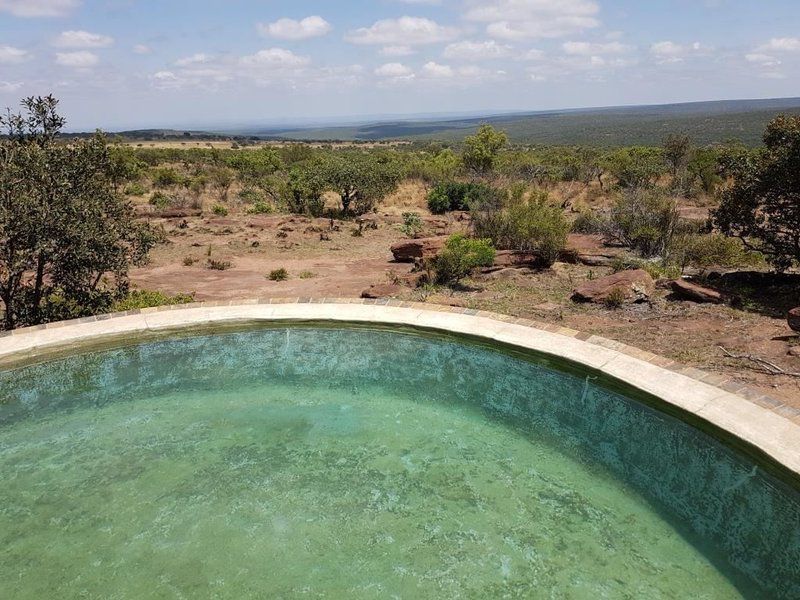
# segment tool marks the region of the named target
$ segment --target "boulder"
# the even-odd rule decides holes
[[[398,283],[402,282],[402,284],[412,288],[420,287],[427,279],[427,274],[423,271],[413,271],[406,274],[398,275],[397,278]]]
[[[787,321],[790,328],[794,331],[800,333],[800,307],[791,309],[788,313]]]
[[[675,295],[681,299],[699,303],[705,303],[722,304],[725,300],[723,294],[716,290],[695,284],[683,279],[678,279],[670,282],[669,285]]]
[[[405,290],[404,286],[392,284],[378,284],[370,286],[361,293],[361,298],[374,299],[384,298],[396,296]]]
[[[538,263],[539,258],[535,253],[509,250],[498,250],[496,252],[493,267],[498,268],[507,268],[534,267]]]
[[[412,263],[420,259],[431,258],[435,257],[444,246],[448,238],[447,236],[439,236],[441,237],[424,238],[404,240],[395,244],[391,247],[391,251],[394,257],[395,261]]]
[[[260,229],[277,227],[283,225],[285,221],[284,217],[279,216],[267,217],[254,217],[248,220],[247,227]]]
[[[566,247],[560,252],[559,261],[572,264],[583,264],[589,266],[610,266],[616,258],[624,254],[624,248],[606,246],[602,237],[594,234],[569,234]]]
[[[606,303],[618,289],[622,292],[624,302],[633,303],[646,301],[652,293],[655,287],[653,279],[646,271],[639,269],[623,271],[604,277],[588,281],[573,291],[572,298],[575,302]]]

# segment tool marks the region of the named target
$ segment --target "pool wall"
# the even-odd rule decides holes
[[[635,349],[620,343],[556,326],[475,310],[396,301],[333,299],[268,299],[261,300],[205,303],[148,309],[55,323],[6,333],[0,337],[0,368],[19,366],[67,353],[136,342],[157,336],[185,331],[210,330],[248,325],[299,322],[361,323],[384,327],[407,327],[462,336],[546,357],[598,374],[612,382],[617,382],[663,404],[662,408],[696,425],[704,424],[736,441],[757,460],[759,454],[782,470],[796,482],[800,479],[800,426],[782,413],[788,407],[722,377],[679,365],[668,359]]]

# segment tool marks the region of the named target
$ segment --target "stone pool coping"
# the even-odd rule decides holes
[[[684,366],[669,359],[611,340],[555,325],[478,310],[385,299],[311,298],[268,298],[185,304],[144,309],[51,323],[0,334],[0,367],[25,360],[34,361],[59,351],[103,341],[124,341],[142,333],[163,333],[199,327],[304,321],[356,323],[409,327],[467,336],[556,357],[600,372],[633,387],[709,424],[757,449],[795,475],[800,477],[800,411],[730,378]]]

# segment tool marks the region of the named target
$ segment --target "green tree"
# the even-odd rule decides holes
[[[374,153],[349,152],[341,154],[333,154],[315,163],[323,176],[327,188],[339,194],[344,215],[350,214],[351,210],[357,215],[372,211],[378,201],[396,189],[402,174],[397,165],[391,158]]]
[[[490,125],[485,124],[480,127],[475,135],[465,138],[462,159],[466,168],[478,175],[484,175],[492,171],[500,151],[508,144],[506,132],[498,131]]]
[[[702,188],[706,194],[713,195],[721,181],[719,173],[720,169],[718,157],[718,153],[714,149],[708,148],[703,148],[695,151],[690,161],[687,166],[688,171],[692,177],[699,181]]]
[[[0,117],[0,124],[9,134],[0,143],[0,294],[4,307],[4,327],[8,329],[68,316],[80,316],[108,308],[113,300],[125,294],[128,288],[128,270],[131,265],[141,263],[157,240],[154,230],[136,222],[132,206],[115,193],[113,181],[114,168],[105,139],[100,135],[66,144],[55,140],[65,120],[56,112],[58,101],[49,96],[22,100],[23,114]]]
[[[669,166],[672,177],[676,176],[685,169],[691,157],[692,151],[692,144],[690,136],[679,134],[671,134],[664,140],[663,147],[663,152],[664,158]]]
[[[734,184],[723,192],[720,205],[712,214],[713,223],[725,234],[740,238],[748,249],[760,251],[777,270],[785,270],[800,263],[800,116],[779,116],[768,125],[763,138],[765,148],[761,153],[739,156],[732,170],[735,180]]]
[[[115,191],[119,191],[120,187],[139,180],[142,174],[144,164],[137,158],[136,154],[132,148],[126,145],[117,145],[110,148],[109,152],[110,160],[110,178],[114,187]]]
[[[289,209],[294,213],[303,214],[307,213],[313,216],[321,216],[324,208],[324,201],[322,196],[326,188],[326,182],[322,170],[312,163],[300,163],[295,165],[290,169],[288,178],[289,200]]]
[[[226,201],[230,188],[235,180],[235,174],[233,170],[224,166],[212,166],[207,173],[211,184],[218,193],[220,201]]]
[[[665,256],[675,234],[679,223],[679,215],[676,202],[660,188],[633,188],[624,191],[612,207],[609,224],[606,232],[612,239],[637,251],[645,257]]]
[[[660,149],[643,147],[632,147],[620,149],[610,154],[605,161],[609,171],[616,179],[619,186],[625,188],[647,187],[653,185],[664,172],[662,153]]]

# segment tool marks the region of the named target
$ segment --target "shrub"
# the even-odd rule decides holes
[[[436,275],[436,281],[441,284],[457,283],[474,269],[480,266],[490,266],[494,263],[495,252],[490,239],[469,239],[459,233],[450,237],[441,253],[434,260],[434,268]]]
[[[117,312],[168,305],[183,304],[194,302],[194,294],[179,294],[171,296],[159,291],[143,290],[132,290],[125,297],[113,303],[110,308],[110,312]]]
[[[151,197],[149,201],[149,204],[161,210],[162,210],[170,206],[175,201],[170,197],[160,191],[156,191]]]
[[[315,278],[316,274],[310,271],[306,270],[301,272],[300,272],[298,276],[301,279],[308,279]]]
[[[758,265],[762,260],[761,255],[747,250],[740,240],[736,238],[730,238],[718,233],[704,235],[698,234],[689,234],[676,236],[671,245],[669,255],[670,261],[679,266],[682,270],[690,266],[704,268],[712,266],[731,267],[742,267]]]
[[[676,202],[661,190],[653,189],[635,188],[626,191],[619,197],[611,211],[608,234],[613,239],[633,249],[645,257],[665,256],[667,250],[679,224],[679,218]]]
[[[324,200],[322,196],[325,190],[326,182],[320,169],[316,168],[310,164],[299,163],[290,170],[287,182],[287,197],[288,207],[291,212],[299,214],[310,214],[316,217],[321,216],[324,209]]]
[[[147,191],[145,187],[140,183],[134,182],[126,186],[124,190],[124,194],[132,196],[140,196],[144,195]]]
[[[448,211],[463,210],[469,210],[476,204],[485,201],[485,197],[497,195],[497,191],[485,184],[479,183],[448,182],[436,185],[429,193],[427,200],[429,210],[435,214],[443,214]]]
[[[274,211],[274,207],[269,203],[263,200],[257,200],[252,206],[247,209],[247,214],[269,214]]]
[[[252,188],[246,188],[241,190],[238,194],[239,200],[245,203],[252,203],[263,202],[264,196],[260,191]]]
[[[659,148],[632,147],[618,150],[608,156],[606,162],[609,170],[616,179],[620,188],[635,188],[651,186],[664,172],[663,154]]]
[[[289,277],[289,272],[284,268],[280,268],[270,272],[268,276],[269,280],[278,282],[287,280]]]
[[[617,257],[612,261],[611,268],[614,273],[627,270],[636,269],[640,269],[645,271],[654,279],[675,279],[681,276],[681,269],[673,264],[668,264],[660,261],[656,262],[628,257]]]
[[[223,260],[210,259],[210,257],[207,262],[207,266],[209,269],[221,271],[227,270],[231,268],[233,264],[229,261]]]
[[[229,212],[228,208],[223,205],[219,204],[215,204],[212,208],[212,212],[216,215],[222,216],[226,216],[230,213]]]
[[[164,188],[179,185],[183,180],[182,176],[174,169],[170,167],[158,167],[160,168],[153,169],[151,173],[153,184],[156,188]]]
[[[404,234],[410,237],[416,237],[422,231],[422,221],[419,214],[415,212],[405,212],[403,215],[403,224],[400,228]]]
[[[580,212],[575,220],[572,224],[571,230],[573,233],[590,234],[602,234],[607,230],[608,224],[607,218],[591,210]]]
[[[499,210],[473,211],[473,217],[476,234],[481,237],[491,238],[497,248],[530,252],[536,254],[543,266],[551,266],[558,258],[565,246],[570,226],[561,209],[549,202],[547,193],[535,193],[528,199]]]
[[[626,299],[626,295],[623,289],[618,287],[611,290],[607,295],[604,301],[605,306],[610,309],[618,309],[622,307]]]
[[[190,266],[194,265],[197,261],[198,260],[194,257],[190,256],[185,256],[182,262],[184,266]]]

